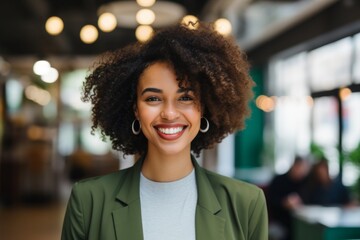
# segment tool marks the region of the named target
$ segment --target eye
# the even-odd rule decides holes
[[[161,100],[157,97],[155,96],[151,96],[145,99],[146,102],[154,102],[159,101]]]
[[[195,99],[191,96],[189,95],[186,95],[182,96],[178,99],[181,101],[192,101]]]

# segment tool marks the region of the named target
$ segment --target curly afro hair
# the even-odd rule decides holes
[[[248,101],[253,97],[252,88],[254,83],[249,76],[249,65],[244,54],[232,39],[223,37],[210,27],[202,25],[197,30],[192,30],[183,25],[177,25],[159,31],[148,41],[144,43],[135,43],[124,48],[105,54],[86,78],[83,88],[83,100],[92,103],[92,130],[99,129],[103,137],[108,136],[115,150],[119,150],[126,154],[144,154],[147,150],[147,140],[143,134],[136,135],[132,134],[131,125],[135,118],[134,112],[137,97],[136,92],[138,80],[144,69],[153,63],[159,61],[168,63],[172,66],[179,82],[179,86],[186,84],[195,90],[195,95],[200,101],[203,116],[207,118],[210,124],[209,132],[203,133],[199,132],[192,142],[191,149],[195,154],[199,154],[202,149],[210,148],[229,134],[244,127],[245,118],[249,115]]]

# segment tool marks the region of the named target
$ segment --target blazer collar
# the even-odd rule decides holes
[[[192,157],[192,161],[195,168],[196,177],[198,193],[198,201],[196,209],[196,239],[219,240],[225,239],[225,219],[218,215],[221,211],[221,206],[217,198],[213,188],[207,175],[206,170],[200,167],[194,157]]]
[[[116,236],[116,239],[121,240],[119,239],[143,240],[143,234],[141,217],[140,196],[139,190],[140,186],[140,175],[143,159],[139,159],[134,165],[134,166],[126,170],[124,176],[119,184],[118,192],[116,196],[116,200],[122,204],[117,204],[117,209],[112,212],[113,219]]]
[[[143,234],[141,218],[140,196],[139,189],[141,168],[144,158],[140,158],[126,173],[120,186],[116,199],[121,203],[119,208],[113,211],[113,220],[117,239],[122,239],[143,240]],[[200,167],[194,157],[192,155],[192,160],[195,170],[198,193],[198,201],[196,209],[196,218],[195,222],[196,226],[196,239],[219,240],[224,239],[225,219],[219,216],[218,213],[221,212],[221,207],[210,182],[204,169]]]
[[[122,180],[122,183],[119,183],[120,187],[118,192],[116,196],[116,199],[123,203],[123,204],[128,205],[135,201],[135,202],[139,200],[140,198],[139,190],[140,188],[140,174],[143,161],[143,158],[138,159],[132,168],[131,166],[130,168],[125,171],[127,171],[125,175]]]

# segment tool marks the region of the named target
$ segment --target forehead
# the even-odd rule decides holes
[[[138,88],[154,87],[163,88],[168,87],[179,88],[179,83],[177,79],[176,73],[171,65],[165,62],[155,62],[150,65],[146,68],[144,70],[139,79]]]
[[[169,64],[165,62],[155,62],[153,63],[152,63],[144,69],[143,73],[141,74],[140,79],[143,78],[150,78],[155,74],[159,75],[160,74],[170,73],[174,74],[174,72],[173,67]]]

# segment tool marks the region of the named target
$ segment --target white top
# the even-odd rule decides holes
[[[144,240],[195,240],[195,213],[197,201],[197,191],[195,175],[194,169],[190,174],[183,178],[172,182],[157,182],[149,180],[141,174],[140,181],[140,189],[141,211]]]

